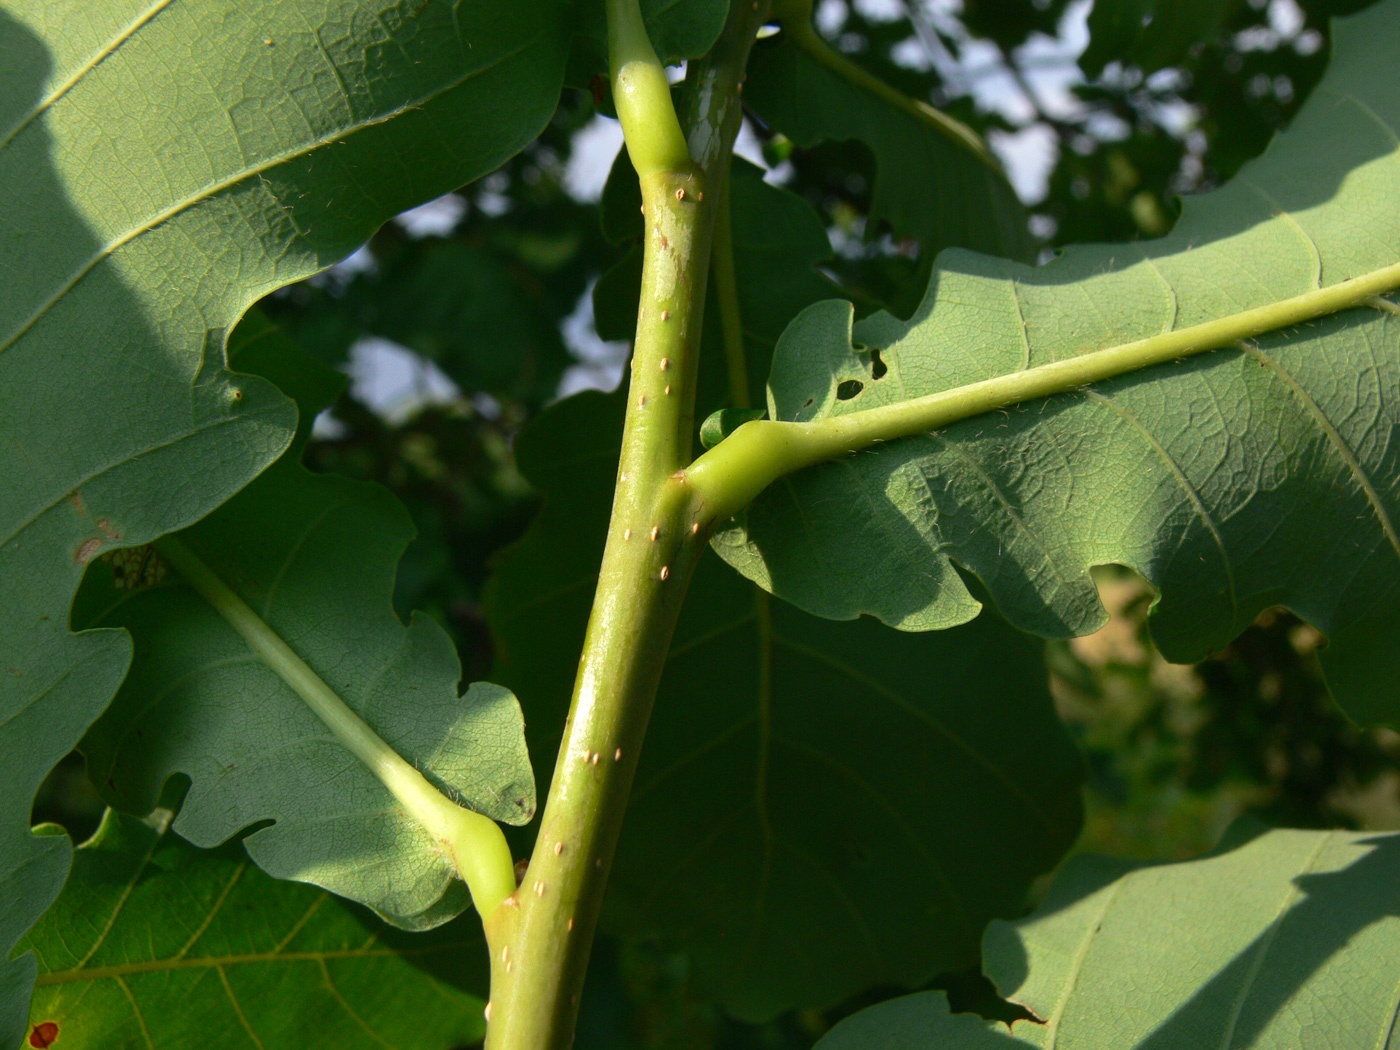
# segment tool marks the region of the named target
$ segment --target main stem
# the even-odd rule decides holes
[[[692,64],[687,121],[690,142],[682,135],[665,76],[647,38],[636,0],[608,0],[610,54],[615,102],[642,191],[645,231],[642,285],[618,478],[605,550],[571,707],[533,853],[522,886],[485,920],[493,970],[485,1050],[563,1050],[570,1044],[598,913],[646,726],[686,587],[710,534],[682,472],[691,459],[697,356],[717,197],[707,186],[721,187],[740,114],[737,97],[744,62],[767,4],[736,3],[727,27],[711,56]]]

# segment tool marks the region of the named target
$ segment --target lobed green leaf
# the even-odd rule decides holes
[[[30,802],[42,778],[101,712],[126,671],[132,645],[120,631],[68,632],[67,611],[85,564],[99,551],[144,543],[201,518],[273,462],[291,442],[296,412],[269,382],[232,377],[220,356],[226,334],[251,302],[348,254],[388,217],[487,172],[532,138],[554,110],[563,74],[567,15],[559,0],[527,5],[374,0],[188,0],[36,3],[8,0],[0,5],[0,304],[0,734],[0,886],[0,985],[21,990],[33,979],[33,960],[8,960],[9,948],[58,893],[72,848],[63,838],[36,838],[28,831]],[[0,1045],[22,1038],[21,996],[6,996],[0,1014]]]
[[[1274,830],[1199,861],[1133,869],[1098,858],[1075,858],[1058,877],[1043,907],[1020,923],[994,923],[983,942],[987,971],[1003,996],[1031,1011],[1035,1018],[1006,1027],[968,1014],[952,1015],[943,993],[919,993],[872,1007],[842,1022],[818,1043],[819,1050],[1006,1050],[1030,1047],[1061,1050],[1166,1050],[1210,1046],[1257,1050],[1344,1050],[1392,1046],[1397,1020],[1396,972],[1400,969],[1400,913],[1394,897],[1394,873],[1400,860],[1400,834]]]
[[[980,608],[954,565],[979,577],[1002,614],[1022,629],[1053,637],[1088,633],[1106,620],[1088,569],[1110,561],[1130,565],[1160,590],[1152,631],[1167,658],[1192,663],[1225,643],[1269,606],[1286,605],[1330,636],[1323,659],[1334,693],[1356,720],[1397,722],[1400,561],[1400,470],[1392,439],[1400,414],[1400,318],[1393,303],[1380,301],[1302,327],[900,440],[788,477],[770,488],[716,540],[716,548],[741,572],[812,613],[841,619],[869,612],[903,629],[924,630],[964,623]],[[923,304],[908,323],[880,314],[852,327],[848,304],[818,303],[794,321],[779,344],[770,381],[770,418],[807,421],[858,412],[1233,315],[1392,266],[1400,259],[1400,92],[1387,72],[1400,42],[1400,3],[1391,0],[1338,24],[1334,64],[1291,128],[1225,188],[1188,200],[1177,230],[1157,242],[1074,248],[1039,269],[954,251],[943,254]]]
[[[98,1050],[165,1050],[196,1045],[210,1049],[306,1045],[434,1050],[478,1041],[483,1033],[484,947],[478,925],[469,920],[427,935],[404,935],[324,892],[271,879],[254,868],[236,842],[216,851],[202,851],[167,833],[170,811],[159,809],[149,822],[108,811],[96,834],[76,851],[72,873],[58,901],[20,944],[39,961],[38,985],[29,1014],[30,1044],[36,1031],[59,1047]]]
[[[928,259],[947,247],[961,247],[1019,259],[1030,258],[1033,248],[1026,213],[997,162],[972,131],[921,102],[889,97],[892,90],[875,88],[868,75],[843,75],[839,70],[852,68],[851,60],[836,54],[812,32],[797,34],[788,29],[755,45],[743,99],[770,125],[804,148],[822,141],[860,140],[873,152],[876,167],[868,232],[874,235],[881,222],[888,222],[898,236],[915,238]],[[820,60],[822,54],[831,55],[835,66]]]
[[[269,875],[309,882],[369,906],[393,924],[414,930],[442,924],[470,906],[470,897],[445,851],[204,599],[174,573],[154,589],[117,590],[110,572],[92,572],[74,612],[85,624],[126,627],[136,643],[131,670],[112,704],[82,741],[92,778],[109,802],[128,812],[148,813],[171,775],[184,772],[193,781],[173,828],[196,845],[213,847],[255,823],[273,822],[243,839],[249,854]],[[281,460],[211,515],[178,536],[402,757],[412,762],[448,797],[497,820],[523,824],[534,814],[534,788],[519,708],[507,689],[479,682],[459,698],[460,662],[448,636],[434,620],[418,616],[405,628],[390,607],[395,570],[414,530],[403,506],[380,486],[309,472],[299,462],[303,436]],[[230,360],[238,369],[261,369],[297,400],[305,428],[339,384],[336,374],[302,354],[274,328],[264,325],[230,345]]]

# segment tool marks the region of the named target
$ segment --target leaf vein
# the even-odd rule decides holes
[[[254,1045],[259,1050],[266,1050],[265,1046],[252,1027],[241,1006],[230,984],[225,969],[221,966],[216,966],[215,969],[225,993],[238,1020]]]
[[[128,1000],[145,1042],[149,1050],[156,1050],[140,1006],[129,985],[124,978],[119,976],[116,979],[119,986]]]
[[[139,15],[84,63],[80,65],[70,77],[36,104],[0,142],[0,151],[8,146],[29,124],[66,94],[85,76],[109,57],[174,0],[157,0],[148,9]]]
[[[1289,881],[1288,890],[1280,904],[1277,913],[1264,933],[1256,940],[1247,971],[1231,1006],[1230,1013],[1220,1045],[1221,1050],[1231,1050],[1243,1008],[1262,970],[1263,964],[1285,921],[1293,903],[1302,894],[1296,878]],[[1298,878],[1311,872],[1326,847],[1332,842],[1336,835],[1335,831],[1322,836],[1307,862],[1299,872]]]
[[[1232,562],[1228,555],[1222,535],[1193,484],[1166,449],[1132,411],[1090,388],[1083,388],[1083,395],[1117,414],[1134,429],[1162,460],[1191,504],[1198,518],[1210,534],[1217,548],[1229,593],[1232,624],[1238,623],[1239,609],[1236,584]]]
[[[417,98],[410,100],[372,117],[352,122],[344,127],[270,156],[256,164],[246,166],[204,187],[146,219],[111,240],[77,268],[69,279],[26,319],[18,327],[0,346],[1,353],[18,340],[100,263],[128,243],[177,217],[197,205],[235,188],[242,183],[318,150],[343,142],[362,131],[381,125],[429,103],[477,77],[487,73],[527,50],[535,42],[531,40]]]
[[[870,797],[886,814],[891,823],[907,838],[913,847],[924,859],[949,900],[954,904],[962,920],[965,934],[971,939],[976,939],[977,930],[969,914],[964,896],[957,889],[945,869],[928,849],[926,843],[906,821],[898,806],[893,804],[853,769],[839,763],[827,753],[787,738],[782,738],[781,743],[792,750],[808,755],[814,762],[827,768],[848,781]]]
[[[314,962],[323,959],[369,959],[395,957],[407,958],[439,952],[455,947],[466,948],[469,942],[464,941],[454,945],[442,944],[414,949],[345,949],[295,952],[269,951],[214,957],[197,957],[182,959],[153,959],[101,967],[72,968],[39,975],[35,987],[43,987],[103,980],[123,981],[126,976],[171,970],[203,969],[241,965]]]
[[[160,837],[156,836],[152,841],[143,858],[124,887],[112,911],[97,938],[86,954],[78,961],[74,969],[79,970],[83,969],[101,947],[110,933],[117,919],[145,869],[150,862],[160,841]]]
[[[223,906],[233,888],[247,867],[247,861],[242,861],[235,867],[232,875],[201,923],[174,958],[178,959],[183,958],[203,934]]]
[[[1282,364],[1255,346],[1244,345],[1244,353],[1275,371],[1311,416],[1334,448],[1362,490],[1371,507],[1386,539],[1400,560],[1400,539],[1373,483],[1347,442],[1311,396]]]
[[[324,959],[319,961],[324,983],[327,990],[350,1018],[371,1038],[380,1045],[392,1049],[392,1045],[370,1026],[342,995],[334,982]]]

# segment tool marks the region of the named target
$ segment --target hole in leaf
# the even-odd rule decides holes
[[[946,991],[951,1010],[955,1013],[970,1013],[979,1015],[986,1020],[1003,1022],[1010,1029],[1018,1020],[1041,1024],[1047,1023],[1020,1004],[1003,999],[998,995],[994,984],[976,968],[944,975],[933,982],[931,987]]]
[[[864,389],[864,384],[858,380],[850,379],[840,383],[837,389],[837,399],[843,401],[851,400],[859,394]]]
[[[870,350],[871,360],[871,371],[872,379],[877,380],[881,379],[888,371],[887,365],[882,361],[880,348],[873,348]]]

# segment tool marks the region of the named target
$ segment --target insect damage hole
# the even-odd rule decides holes
[[[863,391],[864,387],[864,383],[859,380],[849,379],[840,383],[837,388],[837,399],[841,401],[847,401],[853,399]]]
[[[881,357],[881,350],[878,348],[871,348],[869,352],[871,359],[871,375],[873,380],[879,380],[887,373],[888,367]]]

